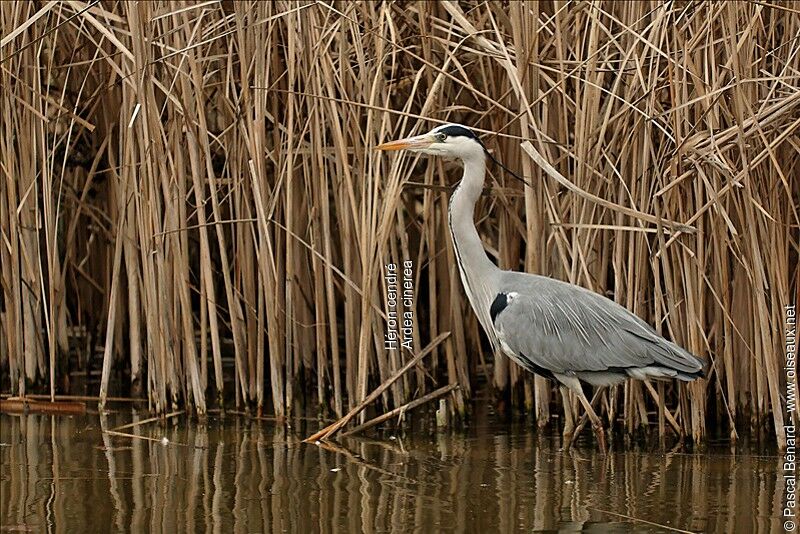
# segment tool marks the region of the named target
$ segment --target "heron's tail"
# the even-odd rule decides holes
[[[676,378],[682,381],[689,382],[693,381],[700,378],[707,378],[707,367],[705,367],[699,371],[693,373],[679,372],[677,373]]]

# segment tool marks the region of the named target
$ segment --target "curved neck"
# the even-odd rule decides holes
[[[449,222],[461,278],[466,294],[475,313],[493,345],[497,348],[497,342],[489,313],[493,296],[493,283],[499,270],[488,257],[478,234],[473,218],[475,205],[482,192],[486,169],[484,157],[482,153],[479,157],[464,160],[464,172],[462,180],[451,199],[449,209]]]
[[[478,275],[487,274],[497,268],[488,257],[478,234],[474,221],[474,207],[483,190],[486,166],[484,157],[481,153],[480,157],[465,160],[463,177],[451,199],[449,209],[449,221],[456,251],[459,266]]]

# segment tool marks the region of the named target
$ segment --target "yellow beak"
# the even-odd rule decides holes
[[[434,143],[434,139],[428,134],[383,143],[374,148],[377,150],[388,151],[407,150],[422,149],[427,147]]]

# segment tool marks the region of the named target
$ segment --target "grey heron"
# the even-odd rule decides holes
[[[457,158],[463,163],[463,176],[449,202],[449,224],[460,275],[469,302],[495,350],[499,349],[526,370],[558,382],[565,405],[564,437],[567,447],[575,427],[568,400],[568,389],[575,393],[590,419],[601,448],[605,451],[605,438],[601,421],[583,391],[581,381],[598,387],[618,384],[627,379],[678,379],[687,382],[705,376],[705,365],[701,359],[661,336],[647,323],[616,302],[585,288],[544,276],[499,269],[488,257],[474,223],[474,208],[484,186],[488,150],[471,129],[459,124],[443,124],[425,134],[382,144],[375,148],[386,151],[403,150]]]

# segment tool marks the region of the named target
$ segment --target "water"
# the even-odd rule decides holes
[[[416,431],[401,437],[383,433],[380,438],[343,438],[335,445],[320,447],[299,442],[313,428],[289,429],[268,420],[253,420],[238,416],[211,417],[201,426],[180,415],[164,424],[153,422],[123,430],[153,439],[134,439],[101,432],[146,417],[124,407],[106,415],[90,414],[82,416],[0,415],[0,531],[57,532],[415,532],[668,532],[672,529],[711,532],[781,532],[782,483],[780,459],[775,453],[759,454],[715,448],[702,453],[650,450],[613,443],[616,450],[605,457],[596,453],[588,436],[570,453],[561,452],[558,434],[537,434],[526,424],[505,422],[484,413],[470,428],[459,432]]]

